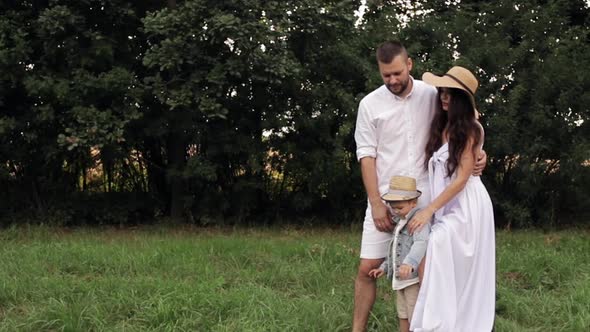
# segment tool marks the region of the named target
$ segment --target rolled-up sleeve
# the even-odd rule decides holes
[[[376,158],[377,154],[377,137],[376,128],[371,118],[371,115],[363,99],[359,105],[355,133],[356,150],[357,160],[360,160],[365,157],[369,157]]]

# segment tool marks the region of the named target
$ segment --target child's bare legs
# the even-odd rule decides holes
[[[402,332],[409,332],[409,328],[410,324],[408,319],[401,319],[400,317],[399,322],[399,331]]]

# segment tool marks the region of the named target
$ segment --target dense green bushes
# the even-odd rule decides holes
[[[455,62],[476,70],[481,82],[478,99],[487,136],[485,148],[490,158],[484,179],[494,199],[499,226],[554,226],[586,219],[589,211],[590,159],[590,74],[582,68],[590,68],[589,10],[584,1],[462,1],[460,5],[417,1],[410,7],[402,1],[369,1],[362,19],[354,15],[361,1],[146,1],[138,2],[81,0],[3,2],[0,6],[0,213],[3,223],[35,219],[58,224],[122,224],[142,222],[165,216],[203,224],[213,223],[360,222],[364,212],[365,196],[356,159],[353,135],[358,101],[380,83],[372,51],[382,40],[396,38],[404,41],[415,60],[414,78],[429,70],[442,72]]]

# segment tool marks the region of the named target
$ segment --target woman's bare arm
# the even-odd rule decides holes
[[[451,183],[446,187],[444,191],[437,196],[427,207],[417,212],[409,223],[409,231],[411,235],[416,231],[421,229],[427,222],[428,224],[436,211],[444,206],[454,198],[465,186],[474,169],[476,161],[476,155],[479,155],[481,149],[477,148],[474,152],[474,140],[470,138],[461,155],[461,158],[456,170],[457,175]]]

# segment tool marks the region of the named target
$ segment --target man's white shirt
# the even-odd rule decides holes
[[[364,157],[371,157],[376,158],[376,170],[380,195],[385,194],[388,190],[390,178],[395,175],[400,175],[414,177],[417,181],[418,189],[423,192],[429,190],[428,173],[424,165],[425,154],[424,150],[429,137],[429,130],[436,106],[437,90],[432,86],[411,77],[413,84],[411,92],[405,97],[401,98],[391,92],[383,85],[369,94],[360,102],[356,125],[355,138],[357,146],[356,154],[359,161]]]

